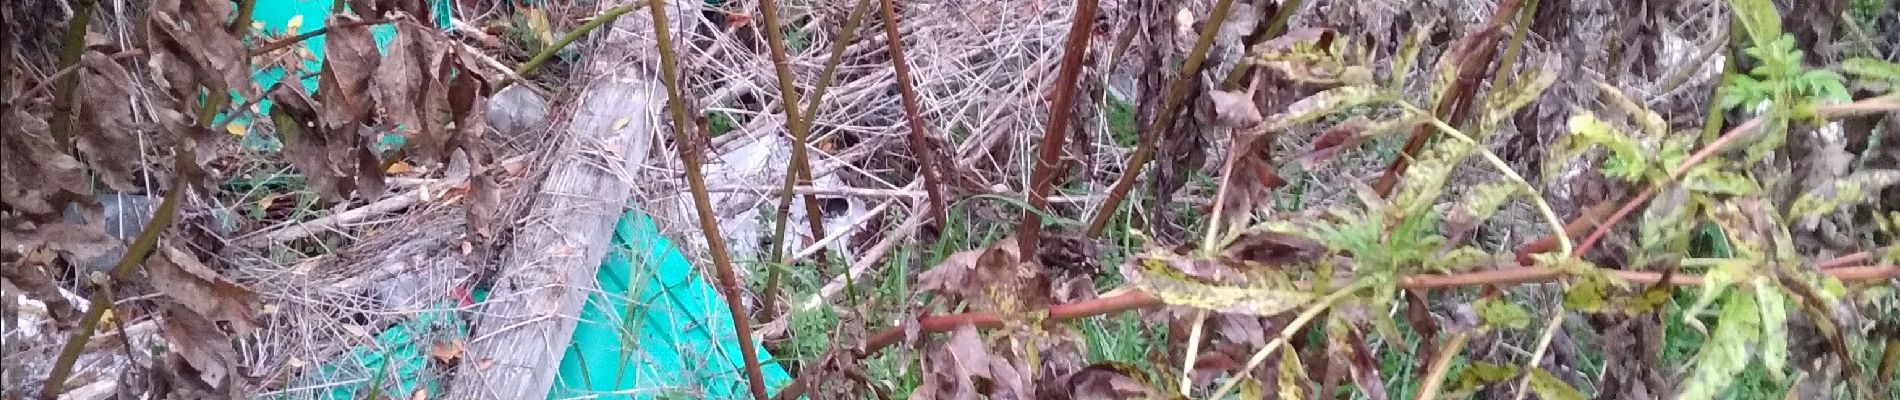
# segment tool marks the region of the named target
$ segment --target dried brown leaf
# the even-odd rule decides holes
[[[1112,362],[1104,362],[1091,365],[1068,376],[1064,381],[1067,391],[1042,398],[1051,400],[1058,399],[1104,399],[1161,398],[1160,393],[1145,377],[1139,368],[1129,364]]]
[[[1384,400],[1388,399],[1380,374],[1378,362],[1375,358],[1366,344],[1363,336],[1357,328],[1348,328],[1344,334],[1334,337],[1344,341],[1344,343],[1335,342],[1331,349],[1339,349],[1348,353],[1347,364],[1354,382],[1369,400]]]
[[[216,0],[155,0],[148,10],[148,37],[155,77],[172,90],[171,95],[182,104],[195,104],[201,86],[213,93],[227,93],[234,90],[246,98],[255,98],[260,93],[251,79],[247,48],[224,28],[234,13],[231,2]]]
[[[1247,128],[1258,124],[1264,120],[1264,116],[1253,100],[1253,95],[1252,91],[1236,92],[1214,90],[1207,93],[1212,104],[1218,121],[1224,126],[1232,128]]]
[[[315,100],[323,107],[319,110],[319,117],[326,129],[333,131],[356,132],[353,128],[366,122],[375,105],[370,85],[371,80],[380,76],[378,69],[381,58],[369,26],[361,24],[350,24],[361,19],[346,15],[335,15],[329,23],[332,28],[326,35],[325,54],[322,70],[318,72],[319,86]]]
[[[1267,231],[1251,231],[1244,234],[1225,249],[1223,255],[1235,262],[1246,263],[1250,262],[1275,267],[1311,264],[1327,254],[1327,247],[1318,241],[1297,235]]]
[[[483,239],[494,239],[495,229],[502,212],[502,199],[500,186],[491,174],[485,173],[478,173],[470,177],[468,201],[466,212],[467,223],[470,230]]]
[[[433,342],[429,351],[430,356],[440,363],[452,363],[461,359],[465,351],[465,342],[460,339],[452,339],[450,340],[439,340]]]
[[[179,355],[197,372],[200,379],[214,388],[231,388],[226,378],[235,378],[234,369],[238,364],[238,358],[231,346],[231,338],[217,328],[216,323],[180,304],[167,304],[159,325],[160,334],[168,344],[167,349]]]
[[[162,251],[149,259],[146,265],[146,271],[157,289],[202,318],[229,323],[237,334],[246,334],[257,328],[258,316],[258,295],[244,286],[219,274],[201,263],[192,254],[171,246],[163,246]]]
[[[70,202],[89,201],[92,191],[82,165],[77,159],[60,150],[48,132],[48,124],[43,120],[26,112],[25,106],[12,106],[0,118],[5,123],[0,128],[0,147],[8,155],[0,160],[0,203],[4,203],[12,213],[40,222],[57,220]]]
[[[133,85],[129,72],[106,55],[95,51],[89,51],[82,54],[79,75],[79,113],[80,129],[73,130],[76,147],[87,156],[93,169],[108,186],[121,191],[134,189],[135,176],[141,159],[132,112],[130,91]]]
[[[319,114],[311,100],[303,91],[300,85],[280,83],[270,91],[270,98],[274,104],[270,112],[286,158],[309,180],[311,188],[326,199],[333,200],[340,199],[341,195],[355,189],[356,182],[350,179],[343,168],[355,169],[357,164],[354,160],[345,159],[340,165],[330,156],[332,147],[349,147],[350,138],[335,138],[320,120]]]

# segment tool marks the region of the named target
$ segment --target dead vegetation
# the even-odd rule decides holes
[[[5,398],[244,397],[538,398],[552,386],[582,303],[592,300],[617,219],[630,208],[652,217],[718,289],[735,321],[698,321],[718,336],[760,338],[776,359],[742,345],[744,373],[724,381],[755,398],[1335,398],[1882,398],[1896,392],[1900,206],[1900,99],[1893,1],[1766,2],[1444,1],[943,1],[841,0],[517,5],[513,2],[340,1],[319,34],[251,23],[256,1],[165,0],[149,2],[37,0],[6,4],[0,113],[6,156],[0,182],[4,239]],[[395,331],[416,354],[358,363]],[[763,364],[783,366],[796,378],[768,388]],[[398,357],[419,358],[420,371],[397,370]],[[1104,322],[1126,317],[1133,328],[1112,332]],[[260,87],[259,73],[296,78]]]

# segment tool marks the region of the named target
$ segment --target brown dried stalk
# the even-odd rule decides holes
[[[734,271],[725,243],[719,232],[719,226],[706,187],[697,148],[689,137],[691,118],[680,93],[676,55],[672,40],[664,0],[648,0],[648,7],[652,17],[661,64],[661,70],[674,122],[673,134],[695,205],[700,226],[705,237],[724,299],[732,318],[747,376],[750,391],[754,398],[762,400],[767,398],[764,380],[758,359],[757,350],[752,341],[752,330],[747,312],[741,302],[738,279]]]
[[[935,153],[925,133],[925,127],[919,113],[919,103],[906,58],[903,52],[902,39],[899,29],[894,0],[881,0],[882,17],[896,80],[902,97],[906,119],[910,129],[909,139],[911,148],[925,182],[925,189],[928,194],[933,221],[939,228],[947,226],[947,205],[943,196],[940,172],[935,165]]]
[[[1175,111],[1185,99],[1187,90],[1199,72],[1208,52],[1233,5],[1234,0],[1219,0],[1215,5],[1195,44],[1188,54],[1175,78],[1171,81],[1161,109],[1150,126],[1143,130],[1136,148],[1121,175],[1113,185],[1105,201],[1090,222],[1085,235],[1090,238],[1099,237],[1121,202],[1138,179],[1143,168],[1152,159],[1155,146],[1161,132],[1171,126]]]
[[[1081,0],[1076,3],[1057,79],[1048,122],[1039,147],[1038,161],[1032,173],[1029,188],[1028,207],[1024,210],[1019,231],[1019,249],[1031,249],[1023,251],[1021,256],[1026,260],[1035,258],[1042,221],[1037,211],[1048,207],[1048,193],[1057,178],[1057,165],[1068,131],[1078,77],[1082,68],[1083,57],[1088,50],[1089,41],[1092,35],[1097,5],[1097,0]]]

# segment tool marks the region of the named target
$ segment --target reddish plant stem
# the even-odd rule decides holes
[[[1097,0],[1081,0],[1076,2],[1064,52],[1055,86],[1055,91],[1046,128],[1039,146],[1038,162],[1032,173],[1029,188],[1028,207],[1024,210],[1019,231],[1019,246],[1021,257],[1026,260],[1033,259],[1036,253],[1042,221],[1038,210],[1046,209],[1048,204],[1048,193],[1057,178],[1057,164],[1064,146],[1069,127],[1077,83],[1082,67],[1083,57],[1089,48],[1089,41],[1092,36],[1097,6]]]
[[[721,291],[730,314],[743,361],[750,392],[754,398],[762,400],[768,397],[754,342],[748,312],[742,303],[738,279],[734,271],[726,245],[720,234],[716,215],[711,205],[700,163],[701,156],[690,135],[689,125],[697,119],[691,118],[681,94],[679,74],[665,5],[662,0],[648,0],[661,66],[661,71],[674,123],[673,134],[698,215],[698,221],[706,240]]]
[[[1757,117],[1731,129],[1706,146],[1694,153],[1670,173],[1667,183],[1678,180],[1692,168],[1717,153],[1722,149],[1764,122],[1764,117]],[[1656,183],[1648,186],[1611,215],[1588,236],[1577,244],[1574,254],[1586,254],[1609,230],[1652,197],[1656,191]]]
[[[919,103],[903,48],[895,7],[894,0],[881,0],[882,16],[895,76],[902,97],[906,119],[910,129],[909,140],[910,146],[925,182],[925,188],[928,195],[933,221],[939,228],[948,226],[947,206],[942,193],[942,180],[939,169],[935,165],[935,152],[931,144],[927,139],[926,128],[919,112]]]
[[[1587,233],[1590,229],[1595,227],[1608,215],[1615,209],[1616,203],[1605,201],[1585,210],[1584,214],[1577,217],[1566,223],[1564,227],[1564,234],[1570,237],[1575,237]],[[1543,237],[1520,246],[1516,251],[1516,260],[1520,265],[1529,266],[1534,264],[1533,255],[1548,252],[1556,249],[1559,242],[1556,236],[1552,235]]]
[[[1551,281],[1566,277],[1568,273],[1557,269],[1536,267],[1502,266],[1496,269],[1446,275],[1412,275],[1400,281],[1398,288],[1408,290],[1421,290],[1488,285],[1512,285]],[[888,328],[873,335],[865,343],[858,357],[865,357],[900,341],[911,328],[923,334],[945,332],[968,324],[984,330],[1003,326],[1002,317],[996,312],[983,311],[920,317],[915,327],[901,326]],[[1106,314],[1162,306],[1163,302],[1149,293],[1132,290],[1078,302],[1056,305],[1049,308],[1047,320],[1059,322]],[[1900,265],[1865,265],[1827,269],[1823,274],[1848,282],[1885,280],[1900,277]],[[1609,274],[1631,283],[1654,284],[1668,280],[1669,284],[1681,286],[1702,285],[1702,276],[1641,271],[1607,270]],[[778,399],[792,399],[802,394],[805,389],[802,381],[796,381],[778,394]],[[1296,283],[1300,287],[1310,286],[1310,280]],[[1349,280],[1349,277],[1333,277],[1334,281]]]
[[[1482,75],[1491,65],[1497,50],[1495,42],[1504,23],[1514,17],[1521,4],[1521,0],[1509,0],[1499,5],[1484,28],[1461,39],[1456,48],[1460,55],[1456,57],[1457,76],[1454,84],[1443,93],[1433,110],[1437,118],[1453,126],[1460,126],[1467,115]],[[1415,128],[1402,149],[1395,157],[1382,176],[1375,181],[1371,188],[1383,198],[1388,195],[1408,168],[1412,159],[1438,131],[1428,124],[1421,124]],[[1509,72],[1499,70],[1500,74]]]

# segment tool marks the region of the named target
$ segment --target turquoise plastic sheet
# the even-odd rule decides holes
[[[571,343],[567,350],[549,398],[593,397],[614,399],[745,398],[747,383],[741,366],[740,343],[731,328],[732,318],[717,291],[671,242],[658,232],[648,215],[632,210],[618,220],[612,241],[614,246],[596,272],[600,290],[589,294]],[[432,368],[430,350],[435,343],[465,339],[469,327],[452,302],[445,301],[377,334],[374,343],[353,348],[330,360],[322,360],[311,379],[318,388],[318,399],[362,399],[376,391],[381,396],[403,398],[419,389],[441,394],[439,368]],[[267,32],[289,37],[322,28],[333,0],[282,0],[258,2],[253,16]],[[297,77],[308,91],[317,91],[317,80],[311,72],[320,70],[324,37],[316,36],[303,44],[315,59],[302,61]],[[759,350],[767,383],[775,391],[791,378],[758,343],[746,341]],[[283,67],[266,67],[253,71],[259,87],[268,89],[287,77]],[[394,37],[394,28],[386,24],[371,28],[379,46],[386,46]],[[436,1],[436,24],[448,26],[449,1]],[[258,115],[268,115],[269,101],[258,101]],[[256,142],[256,135],[248,135],[247,144],[269,148],[275,145]],[[228,122],[249,125],[253,120],[239,115]],[[289,32],[291,21],[301,19],[298,29]],[[475,293],[478,302],[486,294]],[[281,397],[304,397],[288,393]]]

